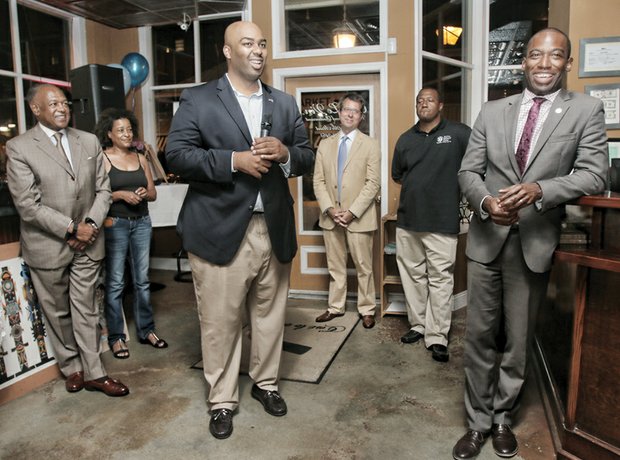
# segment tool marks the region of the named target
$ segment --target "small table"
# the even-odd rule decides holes
[[[156,186],[157,194],[157,200],[149,203],[149,212],[153,227],[161,227],[176,226],[179,214],[186,194],[188,189],[188,184],[169,183],[165,183]],[[174,278],[177,281],[190,282],[191,280],[182,278],[189,273],[181,271],[181,260],[186,252],[181,248],[177,254],[177,272]]]

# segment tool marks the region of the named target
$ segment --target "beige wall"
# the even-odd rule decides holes
[[[601,77],[579,78],[580,46],[580,38],[616,37],[620,36],[619,20],[620,16],[620,0],[615,0],[555,0],[561,8],[569,9],[568,28],[567,32],[572,42],[574,65],[572,70],[568,75],[567,87],[575,91],[584,92],[584,86],[620,83],[620,77]],[[616,129],[607,132],[609,138],[620,138],[620,130]],[[570,2],[570,8],[566,7]]]

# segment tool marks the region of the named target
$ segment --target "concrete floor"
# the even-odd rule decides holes
[[[131,358],[125,361],[114,359],[109,351],[102,355],[109,374],[120,379],[130,387],[131,394],[120,399],[93,392],[66,393],[63,380],[56,380],[27,395],[0,407],[0,458],[5,459],[250,459],[451,459],[452,446],[465,431],[463,400],[463,339],[466,308],[454,312],[450,346],[451,358],[448,364],[436,363],[422,344],[404,345],[398,339],[408,329],[405,317],[384,317],[372,331],[363,329],[359,322],[319,385],[286,381],[279,383],[290,412],[282,418],[271,417],[250,395],[251,382],[247,376],[240,377],[240,408],[234,419],[234,432],[228,440],[217,440],[209,434],[203,372],[189,368],[200,358],[199,331],[192,285],[173,281],[171,272],[153,271],[152,280],[167,284],[166,288],[152,294],[158,333],[171,344],[165,351],[138,344],[132,329],[129,345]],[[513,428],[520,442],[520,452],[516,459],[538,460],[555,458],[537,386],[534,380],[529,380],[518,424]],[[489,439],[478,459],[496,459]],[[322,309],[317,301],[290,301]]]

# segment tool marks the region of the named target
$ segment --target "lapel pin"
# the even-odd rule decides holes
[[[562,108],[556,108],[555,111],[556,114],[560,114],[562,112]]]

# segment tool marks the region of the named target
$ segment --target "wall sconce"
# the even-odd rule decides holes
[[[346,12],[346,2],[343,1],[343,18],[342,22],[338,27],[333,30],[333,42],[335,48],[350,48],[355,46],[356,40],[356,35],[351,24],[347,21]]]
[[[463,29],[462,27],[454,26],[443,26],[442,31],[442,39],[443,45],[447,45],[452,46],[456,45],[462,33]],[[440,35],[437,29],[436,31],[436,35]]]

